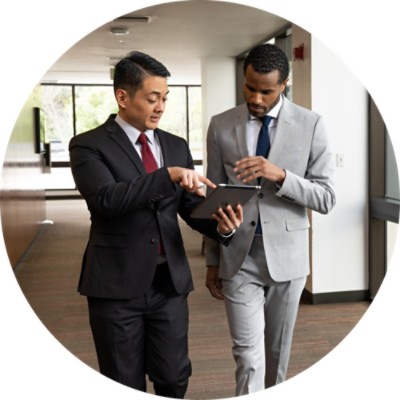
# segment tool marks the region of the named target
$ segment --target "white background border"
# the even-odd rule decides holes
[[[91,31],[120,15],[166,1],[114,0],[105,4],[97,0],[62,1],[38,0],[4,0],[0,5],[1,88],[0,93],[0,153],[2,162],[12,128],[23,105],[34,87],[47,70],[66,50]],[[313,34],[345,62],[370,92],[382,114],[393,142],[397,159],[399,155],[398,95],[400,91],[398,42],[400,38],[397,5],[393,0],[370,1],[334,0],[267,0],[259,1],[231,1],[260,8],[289,20]],[[6,254],[3,241],[0,242],[0,398],[7,399],[39,398],[43,400],[50,399],[85,398],[108,399],[112,396],[121,400],[149,396],[131,390],[106,379],[78,360],[61,346],[40,322],[32,311],[16,282]],[[337,348],[315,365],[296,377],[264,393],[249,396],[253,398],[286,399],[295,396],[309,400],[348,398],[381,399],[384,393],[390,393],[390,398],[400,398],[399,372],[400,338],[399,246],[398,241],[390,270],[378,295],[368,311],[356,327]],[[32,27],[33,33],[26,43],[21,31],[25,27]]]

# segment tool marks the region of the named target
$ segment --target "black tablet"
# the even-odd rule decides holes
[[[243,206],[256,194],[258,193],[261,188],[260,186],[220,184],[194,209],[190,217],[208,219],[212,218],[212,214],[216,212],[219,207],[225,208],[229,204],[233,206],[239,204]]]

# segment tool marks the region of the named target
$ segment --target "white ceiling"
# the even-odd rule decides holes
[[[252,7],[230,3],[201,0],[168,3],[141,9],[111,21],[80,40],[57,61],[43,77],[42,82],[77,83],[110,83],[110,68],[116,63],[115,58],[119,58],[133,50],[146,52],[165,64],[171,73],[170,84],[199,84],[201,59],[208,57],[236,57],[255,45],[286,29],[291,25],[288,21],[277,16]],[[111,27],[120,27],[129,29],[129,34],[124,36],[115,36],[110,34]],[[150,22],[140,22],[130,17],[150,17]]]

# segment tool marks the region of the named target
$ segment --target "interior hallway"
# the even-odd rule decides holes
[[[77,293],[76,288],[80,270],[81,259],[86,243],[89,226],[89,215],[83,200],[79,199],[67,200],[47,200],[47,219],[54,223],[44,225],[36,240],[15,269],[15,274],[23,292],[38,317],[54,336],[72,353],[79,359],[91,367],[97,370],[97,363],[87,316],[86,299]],[[222,303],[212,298],[204,284],[205,277],[204,258],[201,254],[201,236],[183,225],[185,243],[191,266],[196,290],[189,295],[190,317],[190,339],[189,348],[193,366],[193,375],[190,382],[187,398],[194,399],[226,398],[234,396],[234,364],[231,353],[229,333]],[[369,302],[319,305],[301,304],[295,332],[288,378],[293,377],[318,361],[338,344],[354,326],[368,308]]]

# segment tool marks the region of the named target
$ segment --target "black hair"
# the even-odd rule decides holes
[[[115,66],[113,82],[114,92],[118,89],[124,89],[132,96],[137,90],[141,88],[144,80],[146,76],[157,76],[166,78],[170,76],[170,73],[163,64],[147,54],[137,51],[132,51],[125,57],[118,62]]]
[[[243,67],[245,73],[248,66],[252,65],[253,69],[258,73],[269,73],[273,71],[278,70],[280,75],[279,83],[283,83],[287,78],[289,74],[289,64],[288,59],[284,51],[275,45],[268,43],[266,44],[262,44],[255,47],[249,52],[245,59]]]

